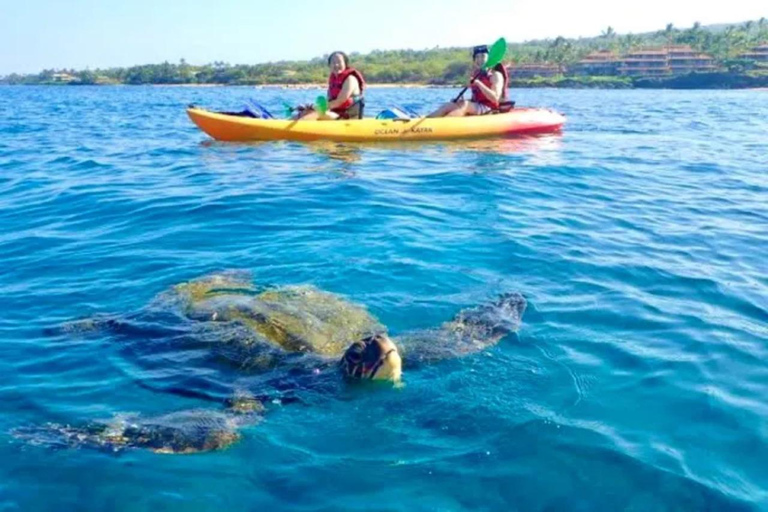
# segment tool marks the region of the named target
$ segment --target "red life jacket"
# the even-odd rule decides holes
[[[344,83],[349,76],[353,76],[358,80],[360,88],[360,94],[362,97],[365,86],[365,81],[361,73],[354,68],[348,66],[345,70],[338,74],[331,73],[328,82],[328,97],[329,101],[335,100],[340,95]],[[331,110],[340,115],[342,115],[355,103],[355,99],[350,97],[340,106]]]
[[[492,109],[498,109],[500,103],[507,101],[508,97],[507,91],[509,82],[509,75],[505,66],[501,65],[497,65],[486,73],[482,73],[476,80],[482,83],[490,89],[493,89],[491,78],[493,72],[500,72],[503,78],[502,89],[502,93],[499,101],[495,102],[486,97],[484,93],[477,86],[473,85],[472,90],[472,97],[470,101],[484,105]]]

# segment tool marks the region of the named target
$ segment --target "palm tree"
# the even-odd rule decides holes
[[[639,43],[640,40],[639,37],[632,34],[626,34],[621,40],[620,46],[623,53],[628,53],[632,52]]]
[[[718,46],[718,56],[722,59],[734,58],[736,55],[747,48],[748,44],[748,35],[744,27],[729,26],[723,33]]]
[[[745,51],[747,49],[749,42],[749,33],[746,27],[740,27],[735,31],[734,36],[734,45],[737,52]]]
[[[704,31],[702,31],[700,22],[695,22],[693,26],[689,29],[685,31],[679,38],[678,36],[678,41],[686,43],[699,49],[703,48]]]
[[[768,20],[763,16],[758,22],[758,41],[768,39]]]
[[[615,37],[616,33],[612,26],[608,26],[607,29],[602,32],[601,37],[607,39],[611,39]]]
[[[181,58],[178,67],[179,74],[183,82],[184,81],[189,81],[193,75],[192,69],[191,67],[184,58]]]
[[[553,42],[547,52],[549,58],[557,64],[561,72],[563,71],[565,64],[571,60],[572,54],[572,47],[571,43],[561,36],[558,36]]]
[[[666,37],[668,46],[672,44],[673,37],[676,31],[673,24],[669,23],[666,27],[664,31],[664,36]]]

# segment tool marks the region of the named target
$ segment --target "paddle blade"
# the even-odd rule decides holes
[[[325,115],[328,110],[328,102],[326,96],[321,95],[316,98],[315,106],[320,115]]]
[[[488,69],[492,68],[498,64],[501,63],[505,56],[507,49],[507,44],[505,38],[501,37],[492,46],[489,51],[489,56],[484,68]]]
[[[293,113],[294,109],[291,105],[284,101],[281,101],[284,111],[283,109],[284,117],[287,117],[285,118],[291,117],[292,113]]]

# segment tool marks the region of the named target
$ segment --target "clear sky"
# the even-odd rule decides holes
[[[92,68],[186,60],[197,65],[219,60],[235,63],[254,63],[286,59],[306,59],[338,49],[365,52],[373,49],[428,48],[439,46],[467,46],[492,41],[503,34],[509,41],[597,35],[610,24],[619,33],[661,30],[668,22],[684,28],[698,21],[704,24],[744,21],[768,16],[768,0],[643,0],[639,1],[605,0],[483,0],[467,1],[445,0],[388,0],[348,2],[333,0],[0,0],[0,74],[37,72],[44,68]]]

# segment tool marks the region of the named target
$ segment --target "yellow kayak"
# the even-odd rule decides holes
[[[191,120],[204,132],[216,140],[225,141],[287,140],[298,141],[326,140],[344,142],[354,142],[469,139],[556,132],[560,130],[565,122],[565,117],[551,110],[530,108],[516,108],[507,113],[490,115],[446,118],[417,118],[406,120],[379,119],[371,118],[348,120],[303,121],[253,118],[235,114],[211,112],[197,107],[189,107],[187,112]]]

